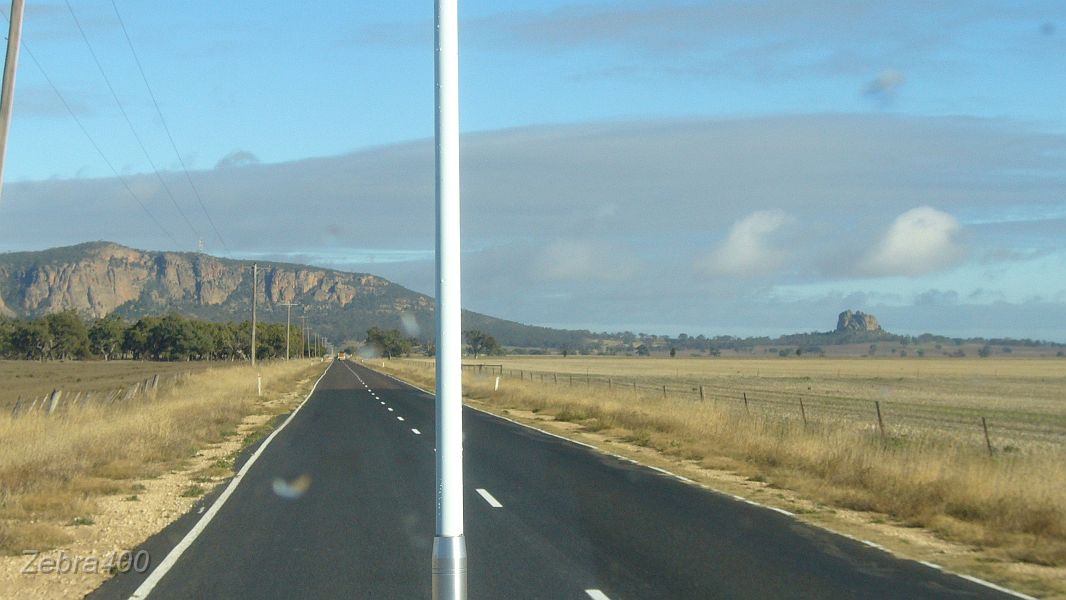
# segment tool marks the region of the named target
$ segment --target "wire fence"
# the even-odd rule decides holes
[[[163,389],[177,387],[186,383],[191,373],[182,372],[164,378],[157,374],[130,385],[103,390],[82,391],[54,389],[51,393],[40,396],[18,397],[10,413],[12,417],[39,416],[51,416],[93,406],[129,405],[138,401],[155,399]]]
[[[481,378],[496,378],[497,389],[509,380],[553,388],[586,389],[639,401],[654,398],[711,403],[746,415],[796,419],[807,425],[846,422],[874,432],[884,439],[934,434],[953,436],[959,443],[979,444],[991,452],[1009,452],[1039,448],[1066,451],[1066,411],[1060,415],[1023,412],[1008,408],[955,406],[914,401],[874,400],[828,392],[747,388],[734,383],[718,381],[650,381],[645,377],[611,376],[587,372],[583,374],[541,370],[515,369],[497,363],[463,363],[465,375]],[[405,363],[433,369],[433,361],[404,360]]]

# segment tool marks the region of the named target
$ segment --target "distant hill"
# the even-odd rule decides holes
[[[132,318],[171,311],[215,321],[244,320],[251,317],[252,261],[224,259],[204,254],[142,251],[107,242],[93,242],[41,251],[0,254],[0,316],[27,318],[72,308],[87,317],[99,317],[114,313]],[[304,314],[316,330],[334,340],[361,339],[370,326],[402,329],[405,321],[410,336],[429,341],[434,337],[435,309],[433,299],[372,274],[353,273],[288,263],[259,262],[259,315],[264,321],[285,322],[286,310],[280,303],[297,303],[292,312],[294,320]],[[464,310],[463,329],[479,329],[493,335],[501,344],[526,347],[575,347],[586,343],[589,333],[531,326]]]

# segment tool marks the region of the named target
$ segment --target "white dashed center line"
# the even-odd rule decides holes
[[[486,489],[479,488],[475,490],[488,504],[494,508],[502,508],[503,505],[490,494]]]
[[[611,600],[608,596],[601,591],[597,589],[589,589],[585,591],[587,595],[595,600]]]
[[[398,415],[397,419],[402,422],[405,420],[403,417],[399,416]]]
[[[389,407],[388,406],[388,410],[389,412],[393,412],[394,410],[393,408]]]
[[[417,429],[413,429],[415,428],[411,429],[412,433],[416,435],[421,435],[421,432]]]

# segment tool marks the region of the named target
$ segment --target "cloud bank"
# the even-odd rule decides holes
[[[1042,330],[1027,331],[1029,299],[1062,303],[1066,268],[1061,191],[1066,185],[1060,157],[1066,155],[1066,136],[1035,131],[1007,121],[879,115],[799,115],[748,119],[609,122],[522,128],[466,135],[463,139],[464,302],[472,309],[534,323],[626,329],[736,333],[789,316],[779,331],[832,328],[835,311],[851,308],[892,311],[900,320],[885,323],[890,329],[966,327],[965,321],[928,319],[943,303],[877,300],[896,290],[900,276],[920,287],[957,293],[959,314],[972,305],[1002,316],[988,321],[1003,334],[1066,338],[1066,310],[1058,310]],[[421,291],[433,293],[433,145],[425,140],[330,157],[193,172],[193,176],[233,255],[293,260],[307,256],[322,265],[378,273]],[[115,179],[59,179],[9,184],[0,208],[0,250],[41,248],[105,238],[148,249],[172,248]],[[132,176],[128,181],[147,207],[181,239],[184,251],[196,245],[153,176]],[[163,174],[201,231],[209,231],[178,173]],[[208,239],[208,251],[219,252],[219,243]]]

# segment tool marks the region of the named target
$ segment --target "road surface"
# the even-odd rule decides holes
[[[464,410],[465,509],[470,599],[834,599],[1003,599],[1009,595],[801,523],[788,516],[690,485],[663,474],[468,408]],[[430,597],[430,552],[434,527],[434,404],[431,396],[352,362],[334,361],[303,408],[268,445],[215,516],[154,587],[150,599],[221,598],[236,599],[315,598],[414,599]],[[146,544],[154,567],[200,518],[194,512]],[[125,573],[108,582],[91,598],[128,598],[145,576]]]

